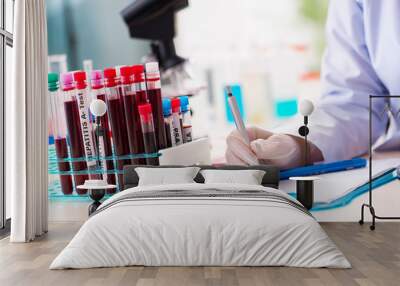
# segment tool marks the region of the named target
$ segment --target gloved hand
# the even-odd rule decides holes
[[[302,149],[301,138],[296,139],[296,137],[284,134],[277,134],[255,127],[250,127],[246,129],[248,133],[251,142],[250,146],[247,145],[237,130],[231,132],[227,139],[226,159],[229,164],[240,165],[272,164],[284,169],[300,166],[304,163]]]

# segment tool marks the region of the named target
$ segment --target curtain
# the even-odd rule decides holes
[[[47,32],[45,0],[15,0],[14,48],[13,91],[11,96],[6,99],[6,162],[7,166],[6,175],[6,187],[11,189],[11,231],[10,242],[28,242],[48,231],[47,163],[47,71]]]

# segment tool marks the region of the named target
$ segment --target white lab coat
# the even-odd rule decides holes
[[[400,0],[331,0],[326,28],[327,42],[327,48],[324,55],[322,69],[322,94],[314,112],[310,117],[310,132],[309,139],[322,151],[325,161],[343,160],[364,154],[368,151],[369,141],[369,111],[369,94],[380,95],[395,94],[400,95]],[[400,98],[391,102],[392,110],[395,115],[390,121],[387,116],[382,116],[382,112],[385,108],[386,104],[384,100],[378,99],[373,102],[373,141],[382,140],[381,147],[400,148]],[[276,132],[298,135],[297,130],[302,123],[302,119],[298,117],[287,124],[274,130]],[[385,133],[389,120],[390,124],[389,132]]]

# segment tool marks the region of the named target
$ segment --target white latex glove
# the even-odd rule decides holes
[[[277,134],[255,127],[250,127],[246,129],[248,133],[251,142],[250,146],[247,145],[237,130],[231,132],[227,139],[227,148],[225,156],[226,156],[227,163],[237,165],[245,165],[270,164],[275,165],[283,169],[290,168],[301,165],[302,161],[302,154],[301,147],[292,136],[284,134]]]

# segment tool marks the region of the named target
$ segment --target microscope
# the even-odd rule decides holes
[[[187,60],[177,55],[174,42],[175,32],[175,14],[179,11],[189,6],[188,0],[135,0],[121,11],[121,15],[128,28],[131,37],[150,40],[151,56],[145,57],[144,61],[149,61],[154,60],[158,61],[162,72],[161,78],[163,85],[163,96],[194,95],[205,87],[193,80],[193,76],[187,64]]]

